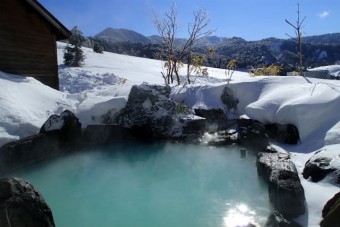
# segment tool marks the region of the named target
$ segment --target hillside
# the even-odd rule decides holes
[[[125,42],[138,43],[145,44],[150,43],[150,39],[146,37],[143,35],[131,30],[126,29],[122,29],[106,28],[106,29],[94,36],[94,38],[99,39],[106,40],[112,42],[117,42],[117,43],[121,42]]]
[[[298,65],[298,57],[296,53],[296,43],[291,39],[283,39],[271,38],[255,41],[248,41],[242,38],[236,37],[228,38],[224,37],[211,36],[198,39],[193,51],[197,54],[205,55],[206,60],[205,65],[213,67],[224,68],[227,62],[232,59],[237,59],[239,68],[248,70],[253,67],[261,67],[267,65],[276,64],[284,67],[283,75],[288,71],[295,70],[296,65]],[[94,36],[92,42],[99,42],[104,48],[107,51],[141,57],[153,58],[158,51],[163,40],[157,35],[147,37],[131,30],[108,28]],[[340,60],[340,33],[335,33],[316,36],[304,36],[302,50],[304,57],[304,63],[306,67],[314,67],[337,64]],[[179,47],[183,45],[186,40],[182,38],[177,38],[174,44]],[[207,50],[212,47],[216,50],[216,56],[209,56]],[[85,45],[89,47],[92,45]]]
[[[106,28],[94,36],[95,38],[109,40],[113,42],[125,42],[149,44],[160,44],[162,41],[159,35],[145,36],[137,32],[127,29]],[[210,36],[199,39],[197,43],[198,46],[222,46],[230,44],[230,41],[234,40],[235,38],[244,40],[246,42],[269,42],[286,41],[284,40],[290,41],[290,39],[279,39],[271,37],[269,38],[256,41],[246,41],[246,39],[235,37],[229,38],[227,37]],[[307,44],[337,45],[340,45],[340,33],[332,33],[328,34],[309,36],[303,37],[303,42]],[[177,41],[178,43],[182,43],[185,38],[178,38]]]
[[[340,45],[340,33],[334,33],[330,34],[325,34],[321,35],[309,36],[303,37],[303,42],[314,44],[332,45]]]

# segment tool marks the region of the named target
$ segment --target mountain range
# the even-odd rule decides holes
[[[297,46],[296,42],[292,38],[287,39],[269,38],[256,41],[248,41],[239,37],[233,37],[229,38],[214,36],[210,36],[198,39],[193,50],[194,53],[204,55],[206,60],[205,65],[214,67],[223,68],[228,61],[236,58],[239,68],[245,69],[249,69],[253,67],[260,67],[265,65],[276,64],[283,66],[287,71],[292,70],[298,65]],[[152,58],[159,49],[163,39],[158,35],[146,36],[132,30],[124,29],[107,28],[93,37],[88,38],[87,46],[91,47],[94,42],[101,44],[105,50],[113,52],[136,56]],[[338,64],[340,61],[340,33],[328,34],[303,37],[302,44],[303,42],[302,50],[304,57],[304,63],[306,67],[317,67],[317,66]],[[174,43],[179,47],[187,40],[183,38],[177,38]],[[215,55],[210,57],[207,50],[212,47],[215,49]]]
[[[139,33],[132,30],[126,29],[107,28],[97,34],[98,35],[93,36],[98,39],[109,40],[115,42],[126,42],[148,44],[158,44],[162,42],[161,37],[157,35],[149,36],[145,36]],[[333,34],[328,34],[303,37],[303,42],[306,43],[316,44],[331,45],[340,45],[340,33],[331,33]],[[227,45],[235,39],[235,37],[231,38],[222,37],[214,36],[209,36],[198,40],[198,45],[213,46],[218,46]],[[177,42],[180,43],[184,42],[187,39],[183,38],[176,38]],[[262,40],[286,40],[284,39],[268,38]],[[243,41],[247,41],[241,38],[239,38]],[[251,42],[257,42],[256,40]]]

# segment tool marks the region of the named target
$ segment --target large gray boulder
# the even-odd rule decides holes
[[[55,226],[51,210],[40,193],[28,182],[22,179],[16,178],[0,178],[0,226],[5,227],[51,227]]]
[[[302,186],[295,166],[290,159],[288,154],[282,153],[266,153],[260,152],[257,157],[257,169],[258,175],[262,177],[268,184],[269,197],[272,204],[276,210],[288,217],[296,217],[305,213],[305,199],[304,190]]]
[[[197,131],[195,133],[198,137],[203,129],[196,126],[202,126],[202,122],[197,122],[197,117],[195,117],[187,107],[179,103],[176,103],[170,100],[171,87],[166,86],[143,84],[133,86],[129,95],[126,107],[122,110],[117,118],[117,123],[123,127],[130,129],[134,135],[140,137],[168,139],[185,136],[185,132],[191,129],[183,130],[187,127],[194,125]],[[190,124],[191,121],[196,124]]]

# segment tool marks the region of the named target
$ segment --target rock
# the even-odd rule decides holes
[[[79,145],[79,140],[82,135],[81,125],[77,117],[70,111],[66,110],[59,115],[51,115],[41,128],[39,134],[26,137],[3,145],[0,149],[0,173],[8,172],[15,169],[24,167],[34,163],[46,160],[72,150],[77,145]]]
[[[263,150],[265,150],[269,143],[269,139],[264,126],[260,123],[256,121],[249,119],[239,119],[238,121],[238,125],[239,139],[241,142],[243,144],[251,146],[256,149]]]
[[[276,166],[278,162],[286,162],[290,161],[290,159],[289,154],[285,153],[268,153],[260,152],[259,154],[258,152],[256,164],[257,166],[257,171],[258,175],[262,177],[266,182],[269,182],[270,177],[271,173]]]
[[[4,173],[19,168],[38,162],[42,161],[61,154],[68,151],[67,147],[61,145],[58,138],[52,136],[48,136],[43,134],[36,134],[16,141],[10,142],[4,145],[0,149],[0,173]]]
[[[176,104],[168,99],[169,97],[171,89],[167,86],[162,86],[142,84],[133,86],[131,89],[126,107],[122,110],[118,117],[118,124],[126,128],[130,128],[137,137],[162,137],[172,133],[169,130],[175,123],[172,117],[174,115]]]
[[[65,110],[59,115],[51,115],[43,125],[40,130],[41,135],[42,134],[51,135],[57,135],[62,141],[67,142],[74,142],[80,137],[81,137],[82,132],[81,125],[78,118],[70,111],[69,110]]]
[[[128,140],[130,141],[134,139],[136,139],[131,133],[129,130],[118,125],[114,125],[110,124],[111,125],[88,125],[85,129],[83,133],[83,141],[82,143],[87,146],[95,146],[113,143],[114,142],[120,142]]]
[[[0,178],[0,226],[7,227],[51,227],[55,226],[51,210],[40,193],[28,182],[22,179],[16,178]]]
[[[249,223],[245,225],[238,225],[235,227],[256,227],[256,225],[251,223]]]
[[[303,172],[303,176],[306,180],[310,177],[313,182],[317,182],[323,179],[330,173],[335,172],[339,173],[340,155],[340,151],[336,150],[331,149],[333,148],[328,147],[320,150],[315,153],[306,163]],[[338,181],[338,176],[333,179],[334,183]]]
[[[206,119],[199,117],[195,117],[191,118],[181,118],[180,120],[183,125],[183,129],[182,133],[186,135],[195,134],[202,135],[200,134],[204,133],[206,124]]]
[[[279,142],[281,143],[292,144],[297,144],[300,140],[299,133],[297,127],[291,124],[267,124],[265,127],[270,138],[274,139]]]
[[[268,187],[269,197],[272,204],[276,210],[288,217],[296,217],[305,213],[305,199],[304,190],[302,186],[295,166],[291,160],[289,159],[289,155],[284,153],[268,153],[260,152],[257,157],[257,169],[258,175],[262,177],[268,183]]]
[[[206,144],[214,146],[223,146],[227,145],[238,144],[239,142],[237,139],[237,134],[236,130],[230,130],[232,129],[228,130],[225,130],[214,132],[213,133],[209,132],[204,133],[202,137],[199,139],[200,143]]]
[[[204,109],[200,108],[198,109],[194,109],[195,114],[200,117],[206,118],[207,128],[212,130],[215,131],[226,129],[227,129],[229,125],[227,120],[228,120],[226,113],[221,109]]]
[[[270,200],[276,209],[289,217],[296,217],[305,213],[305,200],[304,191],[299,179],[294,165],[290,162],[288,163],[279,163],[283,166],[272,171],[268,184],[268,188]],[[291,171],[293,166],[295,170]]]
[[[289,219],[288,219],[282,214],[280,212],[274,211],[268,218],[266,223],[265,226],[266,227],[301,227],[301,225]]]
[[[189,108],[182,104],[173,102],[169,99],[171,88],[166,86],[142,84],[133,86],[129,95],[127,105],[120,113],[117,119],[120,126],[130,129],[135,136],[153,139],[167,139],[178,138],[184,135],[183,128],[187,127],[189,121],[182,119],[194,119],[194,115],[190,112]],[[202,130],[197,130],[196,133],[200,132]]]
[[[269,145],[270,146],[267,146],[263,152],[270,153],[277,153],[277,150],[273,147]]]
[[[297,127],[291,124],[288,124],[286,127],[286,132],[284,136],[284,142],[288,144],[297,144],[300,140],[299,133]]]
[[[338,193],[334,195],[334,197],[327,202],[324,207],[322,211],[322,215],[323,219],[320,223],[320,226],[323,227],[332,227],[339,226],[340,220],[340,192],[338,192]]]
[[[237,110],[237,106],[239,102],[239,100],[234,96],[234,92],[227,86],[226,86],[223,91],[221,97],[222,102],[224,103],[229,111],[232,110]]]

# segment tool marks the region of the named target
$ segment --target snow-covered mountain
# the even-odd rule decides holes
[[[98,54],[87,48],[83,49],[86,56],[85,66],[78,68],[64,67],[62,57],[65,44],[58,43],[58,54],[60,85],[61,91],[54,90],[31,78],[21,77],[0,72],[0,146],[6,142],[37,133],[44,122],[51,114],[59,114],[66,109],[73,111],[79,118],[83,126],[102,122],[103,115],[109,112],[114,113],[124,108],[132,85],[145,82],[155,84],[164,84],[164,80],[161,75],[163,65],[160,61],[110,53]],[[227,109],[220,99],[223,89],[228,85],[239,100],[237,111],[232,116],[246,115],[265,123],[275,122],[285,124],[289,123],[296,125],[300,132],[301,144],[292,146],[278,144],[274,145],[277,149],[289,152],[300,174],[305,163],[316,151],[322,148],[336,152],[340,151],[340,117],[338,113],[340,104],[340,81],[295,77],[253,77],[247,73],[241,72],[235,72],[229,82],[224,69],[209,68],[209,77],[192,76],[193,84],[172,85],[171,97],[175,101],[183,103],[190,107],[217,108]],[[323,206],[339,189],[338,185],[332,185],[325,182],[313,183],[300,177],[305,190],[308,209],[308,214],[301,218],[309,226],[317,226],[321,218],[321,210]],[[340,71],[338,66],[330,66],[326,68],[334,73]],[[180,73],[183,78],[186,72],[183,67]]]

